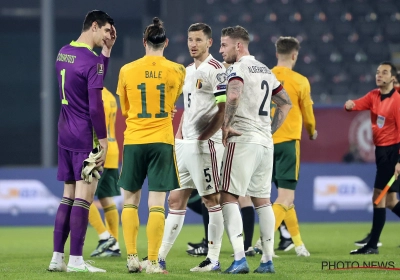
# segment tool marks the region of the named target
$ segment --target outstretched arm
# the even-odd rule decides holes
[[[286,117],[292,106],[291,100],[290,99],[287,93],[283,87],[282,90],[277,93],[271,97],[271,100],[276,104],[276,108],[274,116],[272,120],[271,127],[271,132],[273,135],[282,124]]]

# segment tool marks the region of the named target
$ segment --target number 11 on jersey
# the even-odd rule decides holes
[[[137,114],[138,118],[151,118],[152,114],[147,112],[146,88],[146,83],[142,83],[136,87],[141,91],[142,108],[142,112]],[[160,91],[160,113],[155,114],[155,118],[163,118],[168,117],[168,113],[166,112],[165,111],[165,84],[160,84],[158,85],[157,85],[156,89]]]

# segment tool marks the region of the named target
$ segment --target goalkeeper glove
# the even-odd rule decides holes
[[[100,177],[99,171],[103,171],[103,169],[100,165],[100,167],[96,167],[96,160],[100,159],[104,152],[105,151],[100,148],[100,146],[96,146],[89,155],[89,157],[83,161],[83,165],[81,173],[81,177],[85,182],[89,183],[93,182],[92,181],[94,175],[97,179],[100,179],[101,175]]]

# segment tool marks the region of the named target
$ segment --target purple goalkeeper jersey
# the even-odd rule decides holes
[[[97,55],[88,45],[72,41],[70,44],[61,48],[58,54],[55,66],[59,85],[59,93],[61,101],[61,109],[58,124],[58,146],[71,151],[80,152],[88,152],[93,149],[94,141],[97,137],[94,131],[89,109],[89,89],[102,89],[105,70],[102,57]],[[106,135],[98,135],[99,139],[104,138]]]

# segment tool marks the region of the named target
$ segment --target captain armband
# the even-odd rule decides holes
[[[215,96],[216,101],[217,105],[219,103],[226,102],[226,92],[224,91],[222,92],[216,93]]]

